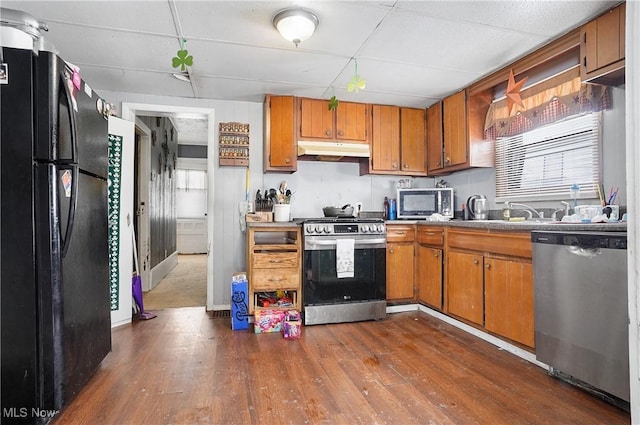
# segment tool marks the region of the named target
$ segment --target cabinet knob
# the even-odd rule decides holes
[[[343,136],[344,134],[345,133],[341,130],[339,130],[338,133],[339,136]]]
[[[393,254],[394,253],[394,249],[392,248],[390,248],[389,251],[389,253]]]
[[[490,269],[491,268],[490,264],[486,264],[485,267],[486,269]]]
[[[326,136],[330,136],[331,135],[331,131],[330,130],[326,130],[325,133]]]
[[[398,164],[396,163],[392,163],[392,167],[393,169],[397,169],[398,168]]]
[[[286,164],[289,164],[290,163],[290,159],[288,158],[286,158],[285,161]]]
[[[447,164],[450,163],[450,158],[447,157],[445,160],[445,164],[446,162]]]
[[[437,161],[436,164],[437,166],[441,166],[441,162],[439,161]]]
[[[474,259],[473,262],[474,265],[478,265],[479,263],[480,262],[476,259]]]
[[[407,233],[404,231],[396,231],[395,233],[398,235],[404,235]]]
[[[268,262],[273,263],[282,263],[282,260],[274,259],[272,259]]]
[[[410,167],[407,165],[409,164],[403,164],[403,168],[405,168],[405,169]]]
[[[435,258],[438,258],[439,257],[439,253],[437,252],[435,252],[434,255]]]

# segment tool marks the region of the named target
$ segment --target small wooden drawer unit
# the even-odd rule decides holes
[[[286,292],[287,296],[293,304],[288,306],[276,305],[272,307],[283,309],[292,308],[300,310],[302,252],[300,227],[289,225],[255,225],[249,225],[247,233],[247,255],[249,290],[249,309],[251,314],[258,309],[262,309],[258,304],[259,297],[265,293]]]

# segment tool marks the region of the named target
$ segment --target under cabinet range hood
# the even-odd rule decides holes
[[[370,157],[370,151],[369,144],[353,143],[328,142],[320,141],[302,141],[298,141],[298,156],[307,155],[311,155],[321,157],[334,157],[338,158],[345,157],[362,157],[366,158]]]

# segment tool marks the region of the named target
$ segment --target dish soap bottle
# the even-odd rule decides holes
[[[509,202],[505,202],[502,211],[502,216],[503,220],[508,221],[510,220],[510,211]]]
[[[573,202],[574,212],[577,205],[577,199],[579,194],[580,188],[578,184],[574,183],[570,188],[571,198]]]

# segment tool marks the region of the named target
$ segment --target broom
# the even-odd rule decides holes
[[[151,319],[157,317],[157,315],[153,313],[144,311],[142,291],[142,281],[141,277],[138,272],[139,268],[137,251],[137,247],[134,229],[134,227],[129,223],[131,230],[133,245],[134,262],[135,268],[133,273],[132,282],[132,292],[134,300],[137,305],[140,312],[139,316],[141,320],[146,320]]]

